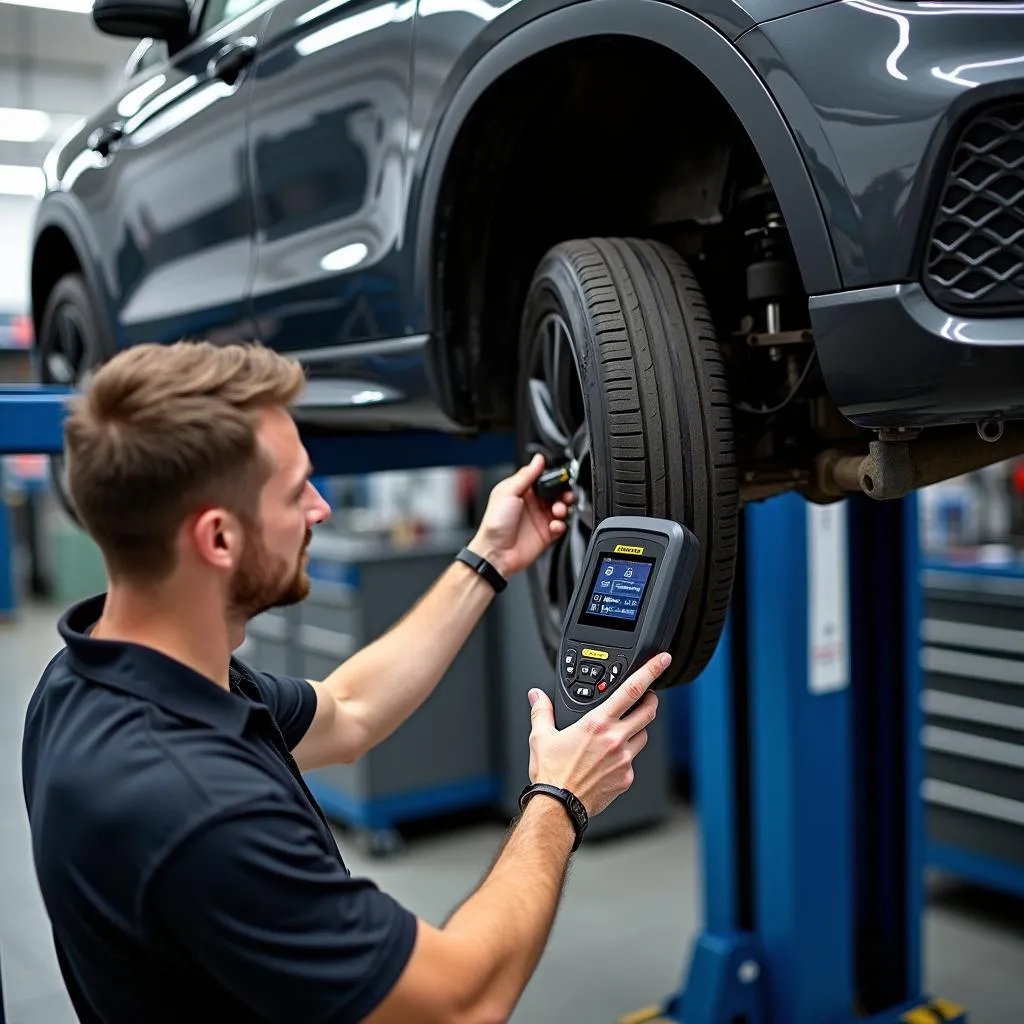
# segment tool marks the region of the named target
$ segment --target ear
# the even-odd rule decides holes
[[[244,540],[243,530],[236,517],[222,508],[213,508],[204,511],[195,518],[191,532],[192,544],[199,560],[215,568],[227,571],[233,568],[240,559]]]

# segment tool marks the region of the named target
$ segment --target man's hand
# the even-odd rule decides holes
[[[533,487],[544,468],[544,457],[538,453],[528,464],[497,484],[491,491],[487,507],[476,535],[469,546],[473,552],[487,559],[506,578],[530,566],[566,529],[565,519],[573,499],[572,492],[567,492],[562,499],[551,504],[541,501],[533,491]]]
[[[663,653],[652,658],[630,675],[606,701],[563,730],[556,730],[552,702],[542,690],[530,690],[532,728],[531,732],[529,776],[531,782],[542,782],[569,789],[581,800],[589,815],[596,816],[633,784],[633,761],[648,741],[647,729],[655,719],[658,703],[657,694],[648,690],[672,660],[669,654]]]

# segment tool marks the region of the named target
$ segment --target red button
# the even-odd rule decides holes
[[[607,682],[600,682],[597,686],[598,692],[604,692],[607,687]]]

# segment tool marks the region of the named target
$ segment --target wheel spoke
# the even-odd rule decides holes
[[[594,531],[595,525],[594,509],[588,493],[581,488],[576,491],[576,500],[574,504],[575,515],[574,517],[584,528],[590,532]]]
[[[542,331],[541,343],[542,351],[542,372],[545,380],[550,387],[555,378],[555,352],[558,342],[556,330],[556,318],[549,317],[544,323]]]
[[[570,545],[567,538],[562,538],[557,542],[556,549],[552,552],[551,571],[554,578],[552,592],[555,604],[553,611],[556,617],[562,616],[568,606],[575,586],[575,578],[572,567]]]
[[[568,530],[570,555],[573,578],[573,589],[581,574],[589,536],[585,536],[583,524],[578,516],[573,518]]]
[[[569,441],[557,425],[550,391],[545,381],[530,379],[529,384],[529,409],[533,425],[541,441],[548,450],[550,456],[554,458],[560,457]]]
[[[46,356],[45,365],[49,380],[52,383],[69,385],[75,383],[73,369],[64,355],[60,352],[52,352]]]
[[[552,320],[554,332],[552,364],[552,373],[549,382],[553,398],[556,420],[563,433],[568,437],[573,435],[578,425],[570,421],[571,407],[575,373],[575,363],[573,358],[569,336],[561,320]]]
[[[551,625],[560,628],[583,568],[588,543],[593,532],[595,516],[592,500],[591,442],[570,333],[564,318],[553,312],[538,326],[533,345],[527,401],[531,439],[525,447],[545,449],[550,460],[570,460],[576,471],[573,487],[575,502],[571,505],[565,534],[554,543],[534,566],[532,572],[545,601]]]
[[[73,323],[67,312],[62,310],[57,319],[57,336],[62,353],[71,362],[75,361],[77,345],[77,332]]]
[[[574,433],[570,444],[571,456],[581,463],[590,456],[591,441],[588,426],[585,421]]]

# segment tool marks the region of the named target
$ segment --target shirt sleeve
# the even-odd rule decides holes
[[[249,669],[256,681],[265,704],[278,724],[289,750],[293,750],[306,734],[315,714],[317,702],[316,692],[309,681],[296,677],[273,674]]]
[[[394,986],[412,953],[417,927],[415,916],[367,880],[353,879],[303,816],[286,808],[260,806],[234,811],[206,825],[179,844],[151,879],[145,897],[148,919],[215,983],[269,1024],[356,1024],[370,1014]]]

